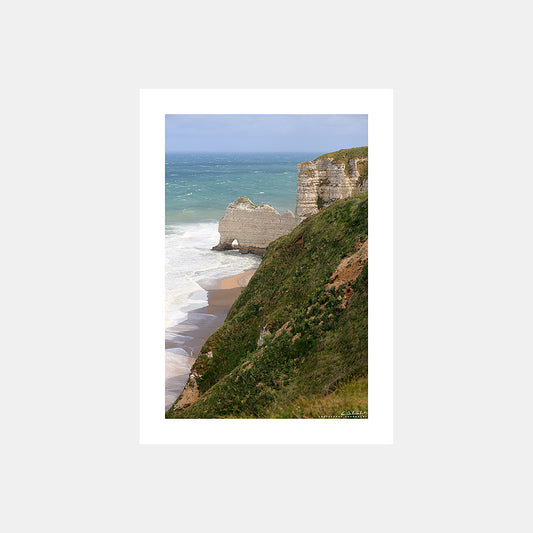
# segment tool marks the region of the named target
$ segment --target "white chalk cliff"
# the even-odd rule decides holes
[[[345,165],[344,161],[336,164],[332,158],[318,160],[299,163],[297,167],[297,191],[296,216],[299,223],[337,200],[349,197],[359,192],[365,192],[368,188],[368,182],[362,171],[361,164],[367,162],[367,158],[351,159]]]
[[[263,255],[269,243],[293,230],[302,221],[338,200],[368,190],[367,170],[368,166],[368,158],[363,149],[352,149],[323,155],[313,161],[302,162],[297,165],[297,183],[296,216],[288,209],[282,216],[269,204],[257,206],[246,197],[241,197],[228,205],[224,216],[219,223],[220,243],[212,249],[223,250],[237,248],[243,253],[251,252]],[[348,160],[347,152],[352,152],[356,150],[362,155]],[[237,245],[231,244],[236,240]]]

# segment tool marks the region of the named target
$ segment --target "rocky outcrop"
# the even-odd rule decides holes
[[[239,249],[243,253],[264,254],[269,243],[293,230],[300,222],[336,201],[368,190],[368,147],[358,147],[325,154],[312,161],[302,162],[297,165],[297,183],[296,216],[288,209],[282,216],[271,206],[267,204],[257,206],[244,196],[229,204],[223,217],[219,223],[220,243],[212,249],[217,250]]]
[[[296,214],[297,222],[299,223],[337,200],[349,197],[359,192],[364,192],[368,191],[367,168],[368,157],[363,157],[337,162],[334,157],[322,157],[312,161],[297,164],[297,193]]]
[[[273,207],[267,204],[257,206],[247,198],[243,196],[228,205],[224,216],[219,223],[220,243],[212,249],[217,250],[239,249],[240,253],[255,253],[259,255],[263,255],[269,243],[293,230],[297,226],[295,215],[288,209],[282,216]],[[237,245],[232,245],[235,240]]]

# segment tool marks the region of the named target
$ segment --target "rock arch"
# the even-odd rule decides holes
[[[270,242],[290,232],[296,225],[296,219],[293,213],[288,210],[281,216],[269,203],[258,206],[252,202],[247,197],[243,196],[228,205],[224,216],[219,223],[220,243],[212,249],[219,250],[234,249],[233,241],[237,240],[237,247],[241,253],[254,253],[262,255]]]

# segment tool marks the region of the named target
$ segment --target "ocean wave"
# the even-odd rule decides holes
[[[257,268],[261,258],[250,254],[244,255],[236,251],[219,252],[210,249],[219,242],[218,223],[214,222],[167,225],[165,238],[166,244],[165,264],[166,314],[166,328],[170,327],[186,319],[188,312],[207,305],[207,294],[206,287],[213,287],[216,280],[237,274],[250,268]]]

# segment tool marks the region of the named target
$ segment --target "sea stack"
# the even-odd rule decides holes
[[[268,204],[256,205],[247,196],[242,196],[228,205],[224,216],[219,223],[220,243],[212,249],[217,250],[237,249],[242,253],[254,253],[260,255],[264,254],[269,243],[293,230],[297,225],[295,216],[289,209],[282,215]],[[235,240],[237,245],[232,245]]]

